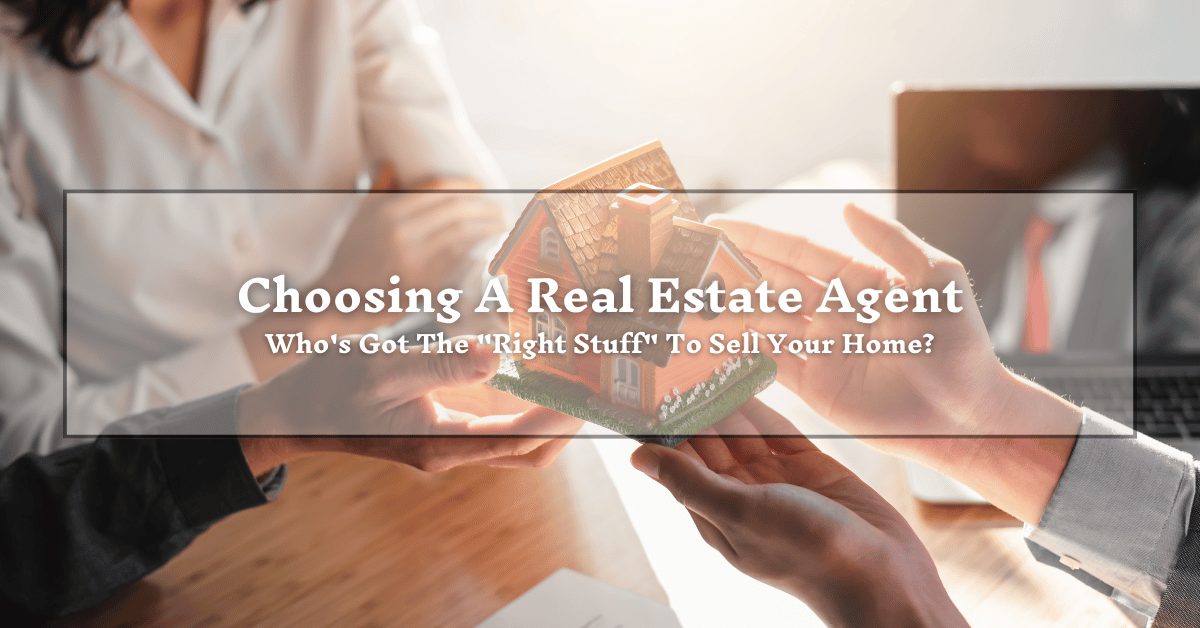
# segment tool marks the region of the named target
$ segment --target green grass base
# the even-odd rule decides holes
[[[545,372],[528,368],[518,361],[508,361],[488,383],[492,387],[533,403],[591,422],[639,441],[674,446],[726,417],[748,400],[774,381],[777,369],[775,362],[765,355],[756,354],[754,365],[735,372],[732,379],[722,385],[709,397],[692,403],[664,422],[631,409],[609,403],[601,399],[587,387]]]

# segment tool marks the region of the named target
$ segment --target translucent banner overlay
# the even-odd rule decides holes
[[[1078,427],[1029,410],[1047,406],[1011,402],[1039,397],[1014,372],[1130,428],[1161,435],[1188,429],[1200,375],[1182,340],[1200,335],[1154,309],[1171,300],[1155,277],[1173,270],[1143,266],[1135,195],[1126,191],[910,192],[867,190],[685,190],[621,181],[551,190],[269,191],[69,191],[65,200],[63,429],[67,437],[94,437],[107,430],[130,435],[633,437],[673,444],[699,434],[878,438],[1075,437]]]

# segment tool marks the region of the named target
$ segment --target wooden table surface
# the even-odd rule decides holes
[[[237,515],[215,526],[165,567],[96,610],[63,623],[174,626],[207,625],[333,625],[468,626],[482,620],[562,566],[664,602],[666,597],[596,450],[613,441],[576,440],[549,468],[534,470],[491,470],[471,467],[433,476],[377,461],[341,456],[316,457],[293,464],[287,486],[277,503]],[[921,507],[909,497],[900,473],[885,472],[872,483],[903,510],[928,545],[956,603],[975,625],[1132,625],[1115,604],[1062,573],[1035,563],[1024,547],[1017,524],[987,507]]]

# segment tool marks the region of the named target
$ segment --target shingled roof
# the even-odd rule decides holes
[[[643,182],[672,191],[679,204],[676,215],[698,221],[698,216],[660,142],[655,140],[606,160],[548,186],[535,194],[524,210],[490,265],[491,274],[497,274],[501,265],[520,238],[528,222],[542,209],[547,211],[563,241],[583,286],[590,289],[596,287],[596,276],[601,271],[600,260],[604,255],[615,253],[616,227],[608,209],[618,193],[636,183]]]
[[[653,141],[597,164],[551,185],[535,194],[489,266],[491,274],[497,274],[508,255],[520,240],[526,227],[539,212],[546,211],[561,237],[582,286],[590,291],[600,287],[616,288],[618,276],[629,273],[643,277],[679,277],[681,290],[698,287],[718,246],[722,244],[757,278],[761,277],[757,267],[718,229],[702,224],[669,158],[658,141]],[[636,183],[647,183],[670,191],[676,202],[672,234],[653,272],[619,268],[617,256],[617,222],[609,210],[618,194]],[[649,292],[646,283],[637,282],[633,291],[635,314],[595,314],[589,318],[589,332],[601,338],[617,338],[627,331],[675,332],[682,321],[684,313],[649,313]],[[670,360],[669,346],[664,340],[643,355],[661,367]]]

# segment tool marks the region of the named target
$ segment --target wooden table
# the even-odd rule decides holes
[[[572,442],[553,466],[538,470],[492,470],[470,467],[435,476],[376,461],[341,456],[316,457],[293,465],[286,489],[276,504],[239,514],[215,526],[168,565],[98,609],[64,623],[179,626],[196,625],[348,625],[465,626],[480,621],[559,568],[565,566],[645,596],[666,600],[616,491],[596,452],[610,441]],[[1131,625],[1116,605],[1058,571],[1036,564],[1023,546],[1018,526],[989,508],[921,508],[909,497],[900,473],[885,473],[874,484],[906,513],[930,548],[955,601],[975,625]]]
[[[215,526],[167,566],[80,620],[125,625],[364,625],[461,626],[480,621],[564,565],[657,599],[664,598],[610,483],[606,481],[594,449],[573,443],[551,468],[536,470],[495,470],[469,467],[434,476],[371,459],[332,455],[307,459],[291,466],[287,486],[276,503],[231,517]]]

